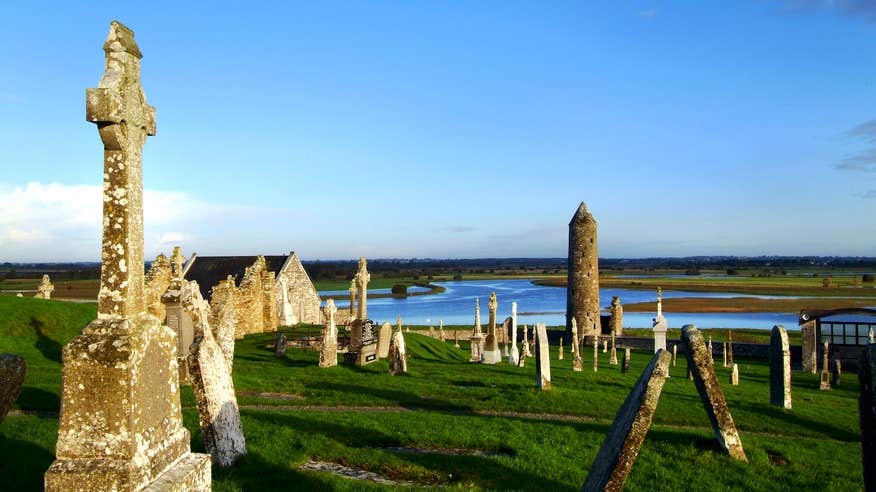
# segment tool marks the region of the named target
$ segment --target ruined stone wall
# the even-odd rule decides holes
[[[321,300],[309,276],[304,269],[300,261],[293,251],[284,268],[278,275],[278,281],[280,274],[286,278],[288,298],[297,322],[313,324],[323,324],[322,310],[320,308]]]
[[[262,317],[263,322],[262,327],[262,332],[272,332],[276,330],[279,325],[278,319],[279,319],[276,301],[277,294],[276,293],[275,273],[271,271],[263,271],[260,273],[261,279],[262,297],[261,295]]]

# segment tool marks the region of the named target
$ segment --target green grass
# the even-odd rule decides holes
[[[447,484],[451,490],[579,490],[611,421],[652,354],[633,352],[631,373],[625,375],[599,350],[599,372],[591,372],[592,349],[584,350],[585,372],[572,372],[568,345],[563,362],[552,352],[553,389],[547,393],[536,389],[533,359],[523,368],[469,364],[467,349],[415,334],[407,334],[409,374],[391,377],[385,360],[362,367],[318,368],[316,352],[289,348],[284,358],[275,358],[271,345],[272,334],[251,335],[237,342],[234,375],[237,392],[274,392],[304,396],[303,400],[285,400],[239,395],[249,454],[232,469],[213,468],[214,490],[298,489],[303,490],[387,490],[382,486],[296,469],[310,458],[377,472],[385,477],[429,484]],[[862,489],[856,377],[848,373],[841,386],[830,392],[819,391],[816,376],[794,372],[794,410],[788,411],[769,406],[766,361],[739,360],[741,385],[729,386],[729,369],[716,368],[750,461],[746,466],[719,452],[694,386],[686,377],[686,363],[680,359],[666,382],[653,425],[627,483],[627,490],[791,490],[795,489],[854,490]],[[35,345],[46,336],[59,345],[77,333],[93,314],[93,307],[26,299],[0,300],[0,350],[21,353],[29,361],[25,392],[36,390],[51,394],[57,407],[60,373],[58,364]],[[0,425],[0,488],[11,490],[40,490],[43,472],[53,460],[57,418],[9,417]],[[389,446],[479,449],[503,454],[489,457],[412,454],[374,449]],[[203,450],[190,388],[183,388],[185,425],[192,431],[193,450]],[[48,409],[47,399],[21,398],[18,405],[25,409]],[[31,318],[42,320],[44,335],[37,336]],[[336,411],[338,407],[368,407],[367,411]],[[291,339],[308,329],[286,331]],[[32,369],[43,375],[35,381],[30,378]]]

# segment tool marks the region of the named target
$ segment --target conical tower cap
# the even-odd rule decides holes
[[[589,221],[596,222],[595,219],[589,210],[584,202],[582,201],[579,206],[571,221],[570,220],[570,225],[574,223],[580,223]]]

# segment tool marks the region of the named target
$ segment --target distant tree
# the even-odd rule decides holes
[[[456,281],[461,281],[463,280],[463,276],[460,274],[456,274],[453,276],[453,280]]]
[[[864,274],[862,277],[862,282],[865,283],[874,283],[875,279],[873,274]]]
[[[391,289],[392,295],[396,297],[407,297],[407,284],[394,284]]]
[[[738,275],[738,270],[734,269],[727,269],[726,271],[726,275]]]
[[[824,278],[822,284],[824,288],[828,288],[832,287],[832,282],[831,278]]]

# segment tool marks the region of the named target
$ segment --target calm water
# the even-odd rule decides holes
[[[485,327],[488,322],[487,304],[491,292],[495,292],[499,303],[497,317],[499,321],[511,315],[511,301],[518,302],[518,324],[544,322],[550,325],[565,324],[566,288],[536,286],[526,279],[466,281],[436,283],[448,289],[442,294],[420,296],[398,299],[389,298],[368,300],[368,316],[378,324],[387,321],[393,323],[399,314],[405,324],[437,326],[440,318],[447,324],[473,325],[475,298],[480,298],[482,323]],[[771,329],[774,324],[784,324],[787,329],[797,329],[797,313],[665,313],[670,326],[674,328],[687,324],[693,324],[705,328],[754,328]],[[619,296],[623,304],[641,302],[654,302],[656,311],[656,292],[635,290],[605,288],[600,291],[600,304],[605,307],[610,304],[612,296]],[[695,297],[725,298],[730,297],[779,298],[783,296],[764,296],[740,294],[664,291],[664,298]],[[624,313],[624,326],[636,328],[650,327],[654,313]],[[338,308],[349,307],[349,303],[337,302]]]

